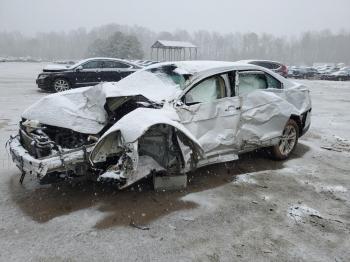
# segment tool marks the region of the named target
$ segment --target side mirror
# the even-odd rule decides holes
[[[79,66],[74,70],[79,71],[83,70],[83,68],[81,65]]]

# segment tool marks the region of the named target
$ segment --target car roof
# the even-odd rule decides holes
[[[172,65],[176,66],[176,72],[183,75],[191,75],[188,83],[193,83],[198,81],[198,79],[202,79],[211,75],[218,74],[222,73],[226,71],[243,70],[257,70],[262,71],[268,73],[280,81],[285,83],[289,86],[287,79],[264,67],[251,64],[245,63],[241,61],[236,62],[220,61],[186,61],[164,62],[148,66],[142,70],[148,70],[154,68],[158,68],[163,66]]]
[[[131,62],[132,61],[117,58],[105,57],[91,57],[93,58],[89,58],[81,60],[74,65],[73,66],[75,67],[83,64],[90,61],[99,60],[109,60],[119,62],[126,63],[137,67],[141,67],[135,63]]]
[[[212,61],[177,61],[175,62],[164,62],[148,66],[124,78],[118,82],[112,83],[107,82],[102,84],[103,88],[101,89],[105,93],[104,97],[121,97],[141,95],[152,101],[161,103],[163,101],[175,99],[198,82],[210,76],[220,74],[231,71],[240,70],[258,70],[269,74],[281,82],[282,82],[285,88],[296,85],[295,83],[277,74],[270,70],[260,66],[238,62]],[[157,69],[168,66],[174,66],[173,71],[181,75],[190,75],[182,89],[177,85],[161,79],[153,74],[151,69]]]
[[[271,63],[275,63],[281,65],[282,65],[282,63],[277,61],[269,60],[252,59],[251,59],[247,60],[241,60],[237,62],[245,63],[249,63],[247,64],[254,62],[262,62]]]
[[[177,67],[177,72],[184,75],[187,74],[192,75],[192,79],[207,75],[218,73],[225,71],[234,70],[259,70],[267,72],[275,75],[275,73],[267,68],[252,64],[250,64],[240,61],[236,62],[220,61],[201,61],[195,60],[197,61],[186,61],[164,62],[152,65],[145,67],[146,71],[148,69],[163,67],[161,66],[173,65]]]
[[[197,61],[181,61],[167,62],[163,62],[148,66],[146,69],[156,68],[169,65],[175,65],[180,71],[181,69],[181,74],[190,74],[192,75],[212,70],[217,70],[223,68],[227,68],[229,67],[233,69],[240,69],[243,67],[256,67],[255,65],[251,65],[249,64],[236,62],[220,61],[211,61],[213,60],[208,61],[200,60],[202,61],[195,60]]]

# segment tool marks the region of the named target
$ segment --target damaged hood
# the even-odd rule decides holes
[[[43,124],[66,128],[82,133],[91,134],[97,134],[103,129],[107,122],[107,113],[104,107],[107,98],[120,97],[128,97],[140,95],[156,103],[162,103],[177,96],[181,92],[181,88],[169,79],[162,78],[150,72],[142,70],[131,75],[118,82],[104,83],[91,87],[87,87],[75,89],[59,93],[49,95],[41,99],[26,110],[22,115],[23,119],[36,120]]]
[[[44,97],[27,109],[22,115],[23,118],[31,120],[37,120],[43,124],[65,128],[67,128],[79,132],[89,134],[97,134],[105,125],[107,118],[107,114],[104,108],[104,105],[106,100],[105,93],[101,91],[100,86],[93,87],[89,87],[70,90],[65,92],[52,94]]]
[[[181,88],[172,81],[170,79],[162,77],[156,74],[143,70],[141,70],[129,76],[118,82],[104,83],[103,85],[103,89],[107,98],[115,97],[128,96],[134,96],[141,95],[154,102],[159,103],[172,99],[176,97],[182,92]]]

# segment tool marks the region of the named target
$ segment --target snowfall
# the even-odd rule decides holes
[[[40,185],[34,177],[26,176],[22,186],[19,182],[20,172],[13,164],[5,148],[5,144],[10,135],[16,134],[21,113],[29,106],[47,94],[39,91],[35,84],[35,78],[45,65],[40,63],[13,63],[0,63],[0,145],[0,200],[0,261],[272,261],[349,261],[350,249],[350,82],[339,82],[308,80],[298,80],[310,88],[313,104],[312,125],[308,133],[300,139],[297,148],[289,160],[281,162],[272,161],[261,152],[242,155],[239,160],[200,169],[188,175],[189,182],[187,190],[175,192],[153,192],[150,178],[124,191],[90,182]]]

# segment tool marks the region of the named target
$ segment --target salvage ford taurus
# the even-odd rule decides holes
[[[69,179],[88,176],[99,181],[113,181],[122,189],[150,174],[182,174],[202,166],[238,159],[239,154],[261,148],[268,148],[275,159],[284,160],[292,153],[298,142],[298,138],[306,132],[310,126],[311,102],[308,89],[302,85],[292,82],[265,68],[241,63],[223,62],[188,61],[186,62],[161,63],[147,67],[116,83],[105,83],[92,87],[86,87],[46,96],[30,107],[23,114],[19,134],[10,138],[8,144],[13,160],[22,172],[22,181],[25,174],[35,175],[42,181],[49,181],[53,179]]]

